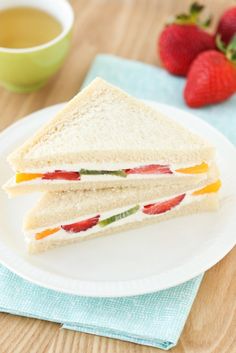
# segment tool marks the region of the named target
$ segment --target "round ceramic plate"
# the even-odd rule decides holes
[[[148,102],[153,106],[209,140],[217,149],[217,158],[220,168],[223,185],[221,193],[221,207],[218,212],[200,214],[171,220],[158,224],[114,235],[67,246],[36,255],[27,254],[21,229],[23,215],[36,201],[39,195],[28,195],[9,200],[4,192],[0,191],[0,262],[22,277],[39,285],[67,293],[90,296],[127,296],[141,294],[164,289],[181,283],[190,279],[208,269],[225,256],[235,244],[236,216],[236,190],[235,186],[236,164],[236,156],[235,149],[224,136],[203,121],[191,114],[169,106]],[[62,108],[63,104],[52,106],[34,113],[5,130],[0,136],[0,184],[4,183],[12,174],[5,157]]]

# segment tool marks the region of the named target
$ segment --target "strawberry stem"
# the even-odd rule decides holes
[[[236,64],[236,33],[234,36],[228,45],[228,46],[223,42],[220,35],[218,34],[216,37],[216,43],[217,47],[220,51],[224,53],[228,60]]]
[[[194,15],[196,16],[200,14],[198,13],[201,13],[204,8],[204,5],[199,4],[198,2],[195,2],[191,4],[190,9],[190,14]]]
[[[226,46],[224,42],[222,41],[221,36],[220,34],[217,34],[216,39],[216,45],[219,50],[224,53],[226,53]]]
[[[204,22],[199,23],[198,21],[198,25],[204,28],[208,28],[212,22],[213,16],[211,15],[204,21],[206,22]]]
[[[234,63],[236,63],[236,33],[234,36],[227,47],[226,52],[226,57],[231,61]]]
[[[204,22],[202,22],[199,20],[199,16],[203,10],[204,8],[205,7],[197,2],[195,2],[190,6],[189,11],[189,13],[184,13],[177,15],[173,22],[177,24],[183,25],[187,25],[190,24],[194,25],[194,24],[204,28],[208,27],[210,25],[212,18],[210,15]]]

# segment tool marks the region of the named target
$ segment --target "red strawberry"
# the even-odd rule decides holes
[[[184,91],[184,97],[187,104],[191,107],[199,107],[210,104],[222,102],[232,96],[236,90],[236,36],[226,50],[225,48],[226,55],[216,50],[211,50],[200,54],[196,59],[191,66]]]
[[[215,48],[214,36],[206,32],[201,27],[206,27],[211,23],[209,18],[202,26],[199,21],[199,15],[204,7],[194,2],[190,8],[190,13],[177,16],[173,23],[167,26],[162,32],[159,39],[159,53],[164,66],[170,73],[177,75],[186,76],[192,62],[198,54],[204,51]]]
[[[231,7],[233,8],[228,9],[221,17],[218,25],[216,33],[221,35],[221,37],[224,43],[227,45],[236,33],[236,7]]]
[[[146,165],[148,166],[143,166],[131,169],[126,169],[125,172],[127,174],[173,174],[173,173],[167,165]]]
[[[42,179],[47,180],[80,180],[80,173],[78,172],[70,172],[58,170],[57,170],[54,172],[45,173],[42,178]]]
[[[168,211],[180,204],[180,202],[184,199],[185,195],[186,194],[183,194],[178,196],[163,202],[159,202],[152,204],[147,205],[143,207],[143,213],[150,215],[155,215],[163,213]]]
[[[82,232],[80,231],[85,231],[90,228],[91,228],[97,224],[99,220],[100,216],[101,215],[98,215],[94,217],[89,219],[72,224],[68,225],[61,226],[62,229],[68,232],[75,233]]]

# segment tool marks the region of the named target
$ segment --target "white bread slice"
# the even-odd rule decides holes
[[[204,198],[198,197],[190,203],[184,205],[173,209],[169,211],[158,216],[151,217],[146,219],[142,221],[135,221],[105,229],[89,235],[85,237],[80,237],[68,239],[62,239],[50,238],[50,236],[41,240],[36,240],[32,239],[27,243],[28,252],[33,254],[45,251],[60,246],[68,245],[74,243],[99,237],[133,229],[147,225],[171,219],[176,217],[189,215],[194,213],[214,211],[218,209],[219,205],[218,196],[216,192],[211,194],[207,194]]]
[[[137,162],[141,164],[146,164],[152,161],[163,161],[170,164],[178,164],[195,165],[212,160],[214,156],[214,148],[205,140],[147,105],[97,77],[91,84],[72,99],[54,118],[32,137],[28,139],[25,143],[9,156],[8,160],[16,172],[26,172],[35,169],[45,168],[54,166],[79,164],[84,162],[99,163],[110,163]]]
[[[72,219],[78,218],[78,216],[86,216],[91,214],[100,213],[140,203],[156,200],[163,197],[167,197],[184,193],[188,191],[197,190],[202,188],[216,181],[218,177],[212,176],[206,180],[202,181],[197,184],[159,186],[151,188],[150,187],[134,188],[120,188],[82,191],[52,192],[44,193],[43,195],[37,203],[26,215],[24,222],[24,231],[31,232],[38,228],[49,228],[53,225],[58,224],[64,224]]]
[[[194,185],[209,179],[216,179],[219,174],[217,166],[213,163],[209,168],[208,172],[206,173],[191,175],[185,175],[180,173],[179,175],[169,176],[164,175],[157,178],[150,178],[146,177],[141,179],[118,178],[113,176],[110,177],[110,180],[100,180],[95,177],[98,180],[82,181],[84,180],[76,181],[63,181],[57,180],[56,182],[52,180],[47,182],[35,183],[16,183],[14,178],[12,178],[2,187],[7,193],[9,197],[13,197],[32,192],[70,191],[77,190],[89,190],[109,188],[135,188],[142,188],[146,187],[151,188],[162,186],[167,187],[171,185],[189,185],[194,189]]]

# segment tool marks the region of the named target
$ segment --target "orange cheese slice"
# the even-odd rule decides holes
[[[220,189],[221,185],[222,185],[220,180],[215,181],[217,182],[208,185],[203,188],[196,191],[191,194],[194,195],[200,195],[208,193],[216,192]]]
[[[18,173],[17,172],[15,180],[17,184],[18,183],[31,180],[35,179],[40,178],[44,175],[43,174],[35,173]]]
[[[36,240],[39,240],[44,238],[57,232],[60,230],[60,227],[56,227],[58,228],[48,229],[47,229],[41,232],[36,234],[35,237]]]
[[[190,174],[195,174],[206,173],[209,169],[209,167],[207,163],[204,162],[199,165],[197,165],[192,167],[186,168],[178,169],[175,171],[179,173]]]

